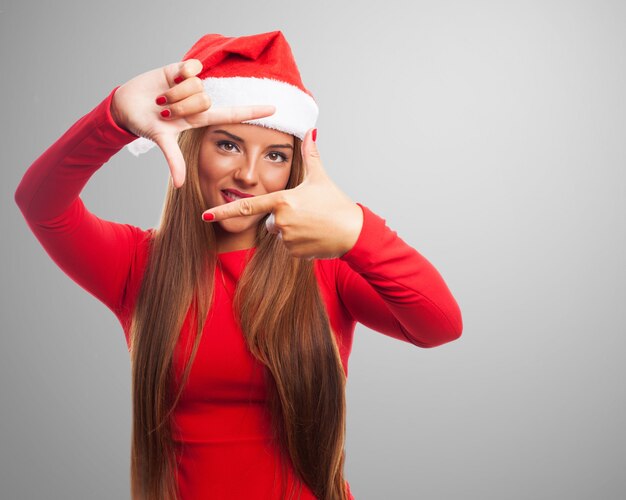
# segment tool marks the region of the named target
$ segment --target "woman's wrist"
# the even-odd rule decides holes
[[[111,100],[110,111],[111,116],[116,125],[120,128],[134,135],[138,135],[133,132],[126,126],[118,109],[117,106],[116,96],[119,89],[117,89],[114,94]]]

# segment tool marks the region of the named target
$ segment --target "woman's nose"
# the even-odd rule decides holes
[[[237,180],[244,184],[252,186],[256,185],[258,182],[258,169],[254,159],[246,159],[236,170],[234,176]]]

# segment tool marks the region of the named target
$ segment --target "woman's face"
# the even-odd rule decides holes
[[[208,209],[220,205],[228,203],[245,196],[257,196],[285,189],[289,179],[294,151],[294,140],[292,135],[264,127],[250,124],[226,124],[207,127],[199,153],[199,183]],[[215,223],[218,252],[223,252],[247,248],[254,246],[257,225],[266,214],[231,218]]]

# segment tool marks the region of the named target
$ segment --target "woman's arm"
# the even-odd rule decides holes
[[[97,217],[86,209],[79,195],[91,176],[122,147],[137,137],[116,125],[111,116],[110,108],[115,89],[106,99],[78,121],[34,162],[26,172],[15,193],[15,199],[29,226],[46,251],[66,274],[118,314],[121,306],[128,275],[135,257],[135,250],[139,239],[145,237],[146,232],[134,226],[106,221]]]
[[[178,134],[187,129],[219,123],[237,123],[267,116],[275,112],[272,106],[246,106],[210,108],[210,102],[196,76],[203,68],[199,60],[190,59],[171,64],[140,74],[116,89],[100,104],[76,123],[28,169],[15,194],[15,199],[33,232],[56,263],[73,279],[119,315],[124,302],[125,288],[133,265],[138,257],[135,253],[139,242],[150,237],[150,233],[133,226],[105,221],[90,213],[78,196],[93,173],[124,145],[140,136],[150,139],[160,147],[168,163],[174,184],[178,188],[184,183],[185,163],[177,142]],[[167,101],[168,117],[161,115],[164,108],[155,101]]]
[[[302,156],[306,173],[303,182],[295,188],[239,200],[212,208],[202,215],[205,220],[214,222],[234,217],[266,213],[272,213],[273,217],[267,219],[268,231],[277,234],[293,257],[326,259],[338,257],[337,288],[340,298],[354,319],[378,331],[423,347],[432,347],[458,338],[462,330],[462,321],[459,308],[439,273],[427,260],[390,230],[382,219],[364,207],[355,203],[338,188],[325,172],[315,142],[315,130],[309,130],[302,141]]]
[[[337,291],[346,308],[355,320],[379,332],[421,347],[433,347],[457,339],[461,334],[463,326],[460,309],[442,277],[432,264],[404,241],[386,225],[385,221],[365,207],[359,204],[363,211],[363,226],[355,246],[339,259],[337,274]]]

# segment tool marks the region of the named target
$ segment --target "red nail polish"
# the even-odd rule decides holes
[[[202,216],[203,220],[206,221],[210,221],[214,220],[215,217],[214,216],[212,213],[204,213]]]
[[[157,96],[156,103],[158,105],[162,105],[166,103],[167,101],[166,97],[164,96],[159,96],[158,98]]]
[[[181,83],[183,81],[183,77],[181,76],[179,76],[175,78],[174,81],[177,84]]]
[[[165,109],[160,113],[162,117],[167,118],[171,115],[171,113],[169,109]]]
[[[314,129],[312,132],[312,138],[314,142],[316,142],[317,134],[317,129]]]

